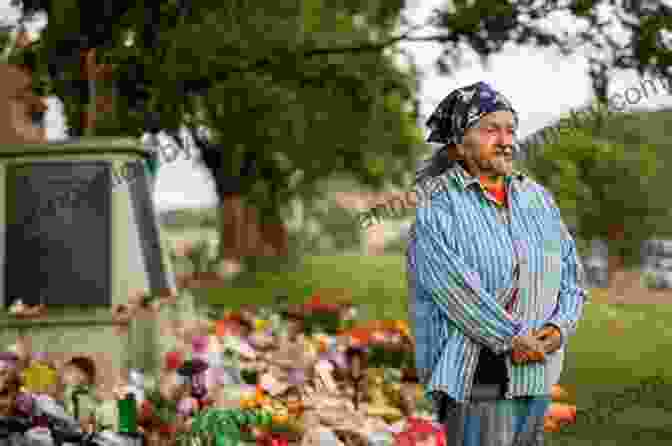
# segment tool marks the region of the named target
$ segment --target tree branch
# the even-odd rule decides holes
[[[357,45],[349,46],[326,48],[316,48],[305,51],[298,55],[302,58],[308,58],[322,55],[355,53],[366,52],[378,52],[397,43],[404,42],[437,42],[441,43],[449,41],[455,38],[454,34],[440,34],[418,37],[411,37],[407,33],[379,43],[368,42]],[[229,68],[220,75],[216,74],[196,79],[187,80],[185,84],[199,85],[198,91],[204,93],[207,88],[202,87],[212,83],[212,80],[223,80],[229,75],[235,73],[241,73],[257,71],[260,69],[274,64],[274,59],[266,57],[253,62],[245,66]],[[194,91],[195,95],[200,93]]]
[[[395,37],[379,43],[365,43],[360,45],[352,46],[329,48],[318,48],[304,52],[303,57],[310,57],[318,55],[331,54],[353,53],[369,51],[379,51],[398,43],[403,42],[436,42],[443,43],[452,40],[455,36],[452,34],[441,34],[419,37],[412,37],[405,34],[405,35]]]

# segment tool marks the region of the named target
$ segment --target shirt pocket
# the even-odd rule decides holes
[[[562,265],[562,231],[559,222],[553,221],[547,221],[543,235],[544,274],[548,274],[559,273]]]

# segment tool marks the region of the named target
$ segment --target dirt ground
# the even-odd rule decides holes
[[[627,271],[619,271],[614,274],[613,280],[609,288],[605,289],[593,290],[591,294],[592,301],[596,303],[641,304],[672,304],[672,290],[653,290],[645,288],[641,284],[641,275],[639,272]]]

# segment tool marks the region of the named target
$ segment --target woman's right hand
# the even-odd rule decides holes
[[[512,345],[513,346],[512,357],[513,361],[518,364],[531,361],[543,361],[545,358],[545,353],[544,344],[536,337],[530,334],[528,335],[523,335],[514,337]]]
[[[514,350],[518,350],[544,353],[544,343],[535,336],[530,334],[523,335],[515,336],[512,341],[512,346]]]

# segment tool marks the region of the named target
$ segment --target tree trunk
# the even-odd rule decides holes
[[[242,204],[239,195],[229,194],[221,198],[221,204],[219,210],[219,235],[220,239],[219,250],[219,255],[221,259],[240,261],[242,256],[241,253],[242,230],[244,219]]]
[[[623,268],[624,262],[624,258],[620,249],[620,242],[624,241],[625,233],[625,229],[623,223],[615,223],[610,225],[608,232],[609,246],[610,246],[608,258],[608,277],[609,285],[612,285],[616,272]]]
[[[288,255],[288,238],[287,231],[283,223],[266,223],[261,221],[258,211],[253,207],[245,204],[243,198],[237,194],[228,194],[221,198],[220,215],[220,242],[219,253],[221,258],[225,260],[233,260],[239,262],[245,257],[275,256],[284,257]]]
[[[95,134],[96,102],[95,86],[97,69],[96,62],[96,49],[81,50],[80,57],[80,65],[81,79],[87,82],[88,92],[88,104],[81,104],[80,121],[83,136],[91,136]]]

